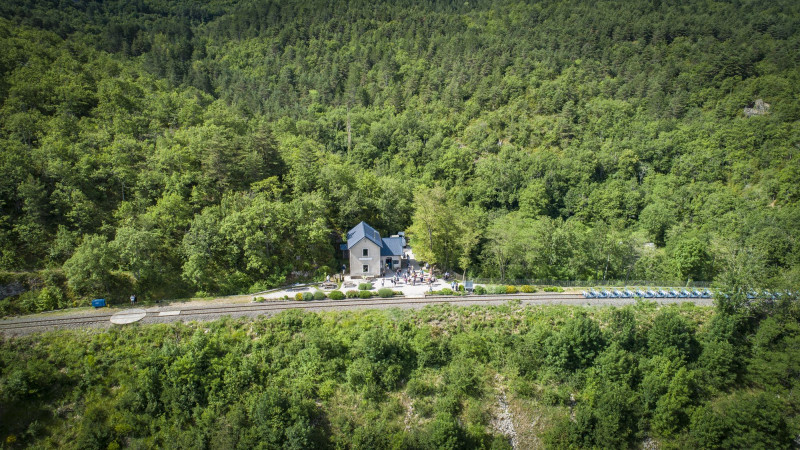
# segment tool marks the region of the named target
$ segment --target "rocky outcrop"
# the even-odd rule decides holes
[[[747,118],[758,115],[764,115],[768,113],[771,104],[766,103],[761,99],[757,99],[754,103],[752,107],[744,107],[744,114]]]
[[[0,285],[0,300],[4,299],[8,297],[21,294],[27,290],[21,283],[15,282],[11,282],[11,283]]]

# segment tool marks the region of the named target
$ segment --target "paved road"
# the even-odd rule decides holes
[[[270,316],[289,309],[301,309],[309,311],[325,311],[398,308],[405,309],[420,309],[428,305],[447,304],[458,306],[485,305],[496,305],[515,300],[524,305],[620,306],[637,303],[635,299],[586,299],[575,293],[536,293],[498,296],[490,295],[485,296],[451,297],[438,296],[422,297],[357,299],[336,301],[328,300],[302,302],[294,301],[272,301],[261,303],[229,303],[219,302],[204,305],[196,303],[178,304],[140,309],[100,309],[71,314],[44,314],[22,317],[0,321],[0,333],[7,335],[21,335],[58,329],[71,328],[126,326],[135,317],[138,323],[148,324],[198,320],[202,321],[215,320],[224,316],[239,317]],[[666,299],[654,299],[660,304],[691,302],[701,306],[712,306],[713,299]]]

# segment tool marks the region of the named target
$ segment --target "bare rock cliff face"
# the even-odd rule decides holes
[[[752,107],[744,107],[744,114],[746,117],[750,117],[758,115],[763,115],[767,114],[771,104],[766,103],[761,99],[757,99]]]
[[[3,285],[0,285],[0,300],[4,299],[4,298],[20,294],[27,290],[22,284],[15,282]]]

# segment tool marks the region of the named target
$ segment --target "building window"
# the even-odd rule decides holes
[[[369,250],[368,248],[364,248],[363,250],[362,248],[362,256],[364,257],[368,257],[369,255]]]
[[[368,273],[369,271],[369,266],[367,265],[362,265],[362,270],[364,273]]]

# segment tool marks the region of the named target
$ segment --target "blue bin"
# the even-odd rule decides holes
[[[96,308],[105,307],[106,305],[106,300],[104,299],[93,299],[91,305]]]

